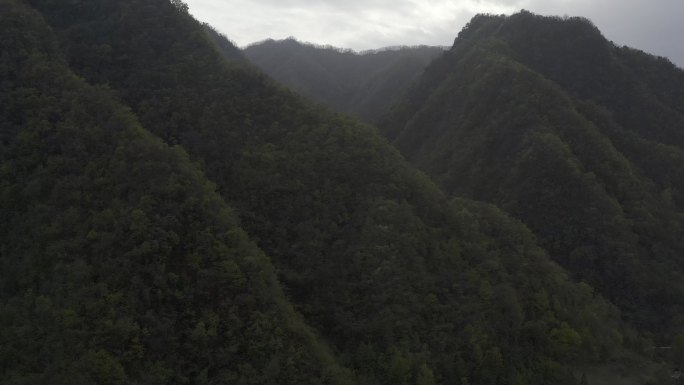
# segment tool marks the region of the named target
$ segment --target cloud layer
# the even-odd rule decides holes
[[[451,45],[456,35],[469,19],[477,13],[512,13],[524,8],[535,13],[589,17],[607,37],[620,45],[627,45],[668,58],[684,68],[684,45],[680,42],[684,33],[684,24],[680,20],[684,14],[684,1],[680,0],[542,0],[186,0],[193,15],[200,20],[208,22],[241,46],[269,38],[279,39],[291,36],[303,41],[361,50],[397,45]]]

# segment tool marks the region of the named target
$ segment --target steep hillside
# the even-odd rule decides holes
[[[349,383],[349,378],[287,303],[268,258],[246,237],[233,213],[181,148],[168,146],[144,130],[133,115],[107,89],[90,86],[70,72],[50,30],[39,15],[15,1],[0,0],[0,213],[0,343],[0,376],[2,384],[170,384],[200,384],[220,377],[222,383],[283,383],[294,384]]]
[[[204,29],[208,36],[210,41],[215,44],[215,47],[222,57],[227,60],[241,61],[248,62],[247,58],[243,55],[242,51],[233,44],[227,37],[216,30],[209,24],[204,23],[203,25]]]
[[[409,160],[434,177],[450,193],[495,203],[526,223],[549,252],[578,279],[585,280],[617,304],[631,324],[657,334],[667,344],[684,328],[684,185],[684,148],[681,141],[684,134],[684,72],[665,60],[627,48],[620,48],[607,41],[589,21],[579,18],[547,18],[524,12],[509,17],[478,16],[462,31],[449,52],[435,62],[381,126],[381,131],[389,137]]]
[[[621,323],[618,312],[585,284],[574,284],[537,244],[529,229],[491,205],[449,199],[424,175],[412,168],[373,128],[317,108],[238,61],[228,61],[180,1],[152,0],[29,0],[56,34],[70,69],[80,76],[52,74],[30,84],[22,71],[65,67],[13,43],[38,36],[30,26],[19,24],[4,35],[2,55],[25,57],[28,63],[4,56],[2,85],[24,104],[3,103],[3,136],[2,211],[20,209],[2,223],[2,370],[17,383],[48,381],[50,370],[34,381],[30,376],[53,363],[70,371],[63,383],[119,382],[285,384],[291,383],[442,384],[577,384],[582,370],[625,359],[627,351],[648,352],[649,342]],[[127,123],[117,135],[117,121],[98,122],[110,116],[92,89],[114,104]],[[268,266],[271,260],[287,295],[306,327],[288,306]],[[32,117],[42,116],[35,129],[56,126],[58,137],[30,132]],[[13,26],[24,18],[10,12],[2,26]],[[33,97],[30,87],[44,87],[45,99]],[[635,368],[646,361],[637,357],[627,363]],[[234,207],[240,226],[226,207]],[[31,300],[35,292],[49,299]],[[217,194],[203,176],[216,183]],[[4,268],[20,260],[19,267]]]
[[[397,101],[408,86],[420,76],[427,65],[434,59],[443,53],[443,48],[426,46],[393,48],[382,50],[359,53],[301,43],[293,39],[277,41],[269,40],[247,47],[244,51],[245,56],[269,75],[290,88],[315,101],[326,104],[337,111],[351,114],[367,121],[374,121],[390,109],[393,103]]]

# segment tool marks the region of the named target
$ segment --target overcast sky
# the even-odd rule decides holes
[[[524,9],[546,15],[584,16],[592,20],[603,32],[606,37],[620,45],[626,45],[668,58],[684,68],[684,0],[185,0],[196,18],[210,24],[241,46],[269,38],[280,39],[292,36],[302,41],[358,50],[364,50],[396,45],[451,45],[456,35],[470,18],[477,13],[511,13]]]

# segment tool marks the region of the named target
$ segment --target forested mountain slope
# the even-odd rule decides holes
[[[109,89],[89,86],[70,71],[50,30],[37,13],[12,0],[0,0],[0,237],[0,380],[4,384],[166,384],[203,383],[220,377],[222,384],[281,383],[298,384],[345,383],[349,378],[287,303],[268,258],[246,237],[233,213],[181,147],[170,147],[144,130],[128,109],[120,105]]]
[[[512,384],[577,384],[581,370],[623,358],[627,351],[648,352],[649,342],[622,323],[617,310],[585,284],[574,284],[537,244],[529,229],[492,206],[461,199],[451,201],[423,174],[414,169],[373,128],[313,106],[240,61],[227,61],[203,26],[189,16],[181,2],[161,0],[27,0],[46,19],[51,31],[15,1],[3,0],[2,95],[13,103],[2,103],[2,210],[13,214],[3,219],[1,238],[1,375],[18,383],[49,381],[67,383],[207,383]],[[54,32],[59,38],[45,55],[32,39]],[[279,287],[269,265],[274,264],[280,283]],[[636,357],[629,365],[645,363]]]
[[[391,48],[360,53],[329,47],[321,47],[299,42],[291,38],[279,41],[269,40],[249,46],[243,50],[246,57],[269,75],[283,84],[315,101],[325,103],[337,111],[348,113],[368,121],[374,121],[387,111],[409,85],[418,78],[429,63],[444,52],[444,48],[424,46]]]
[[[233,44],[226,36],[219,32],[210,25],[203,22],[204,29],[210,41],[214,43],[217,50],[224,59],[228,60],[249,62],[242,51]]]
[[[667,344],[684,328],[684,141],[684,72],[666,60],[627,48],[620,48],[607,41],[588,20],[577,18],[549,18],[524,12],[511,16],[476,16],[460,34],[451,50],[433,63],[380,127],[409,160],[434,177],[449,193],[492,202],[524,221],[561,265],[617,303],[631,324],[655,333]]]

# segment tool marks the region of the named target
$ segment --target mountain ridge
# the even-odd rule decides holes
[[[439,383],[538,384],[579,384],[585,368],[621,365],[646,371],[639,376],[663,375],[645,356],[653,342],[620,320],[619,311],[586,283],[574,283],[539,244],[534,234],[522,223],[492,205],[449,196],[401,156],[373,127],[314,105],[270,79],[240,58],[226,41],[192,18],[180,1],[96,0],[86,2],[31,0],[32,20],[45,19],[41,30],[21,23],[23,2],[0,0],[9,11],[0,29],[8,48],[0,51],[1,84],[22,104],[1,103],[2,211],[11,210],[22,196],[24,209],[2,225],[0,261],[5,267],[21,260],[32,279],[23,280],[17,269],[1,270],[0,291],[0,342],[0,370],[18,384],[54,377],[53,367],[40,366],[40,359],[68,368],[59,379],[63,383],[282,383],[435,384]],[[105,269],[95,276],[84,274],[77,264],[44,269],[26,251],[27,235],[49,238],[37,253],[50,263],[80,256]],[[125,116],[123,127],[132,126],[133,145],[100,135],[101,99]],[[38,55],[27,55],[36,66],[21,65],[9,55],[24,55],[25,47],[10,45],[17,40],[50,35],[52,49],[64,58],[57,64]],[[82,292],[97,298],[95,307],[55,308],[54,316],[44,317],[50,302],[29,295],[42,289],[55,300],[78,301]],[[73,93],[61,82],[64,76],[27,76],[14,74],[54,67],[82,84]],[[149,301],[153,304],[133,309],[128,316],[147,326],[115,318],[128,301]],[[44,106],[44,123],[27,125],[15,119],[37,115],[35,94]],[[100,287],[107,278],[119,292],[133,290],[131,295],[102,295]],[[111,335],[139,335],[140,344],[121,346]],[[58,282],[84,291],[46,291],[42,283]],[[67,335],[46,326],[54,320],[74,326]],[[32,132],[57,125],[58,139]],[[78,333],[81,322],[89,323],[93,334]],[[26,320],[44,334],[25,333]],[[64,353],[55,347],[65,340],[74,348]],[[51,205],[50,219],[42,223],[46,202]],[[113,156],[97,146],[121,147]],[[89,96],[92,89],[104,90],[102,99]],[[73,127],[58,124],[73,114]],[[7,162],[24,162],[28,167],[8,167]],[[92,136],[93,143],[80,143],[80,136]],[[64,183],[55,182],[65,175],[75,177]],[[113,244],[131,244],[131,252]]]
[[[328,46],[322,46],[299,42],[293,38],[281,40],[267,40],[247,46],[243,51],[247,58],[275,79],[315,101],[326,103],[337,111],[351,114],[369,121],[375,120],[380,114],[388,109],[398,94],[420,75],[423,69],[431,59],[441,54],[443,48],[426,46],[400,47],[357,52]]]
[[[675,235],[681,232],[682,221],[678,179],[679,137],[684,126],[677,94],[630,74],[624,55],[645,64],[644,71],[665,66],[672,83],[683,79],[681,70],[659,59],[614,46],[585,18],[547,18],[525,12],[511,16],[477,16],[460,34],[451,50],[430,65],[422,78],[380,126],[383,133],[397,145],[405,156],[435,178],[448,192],[493,202],[524,221],[556,259],[580,279],[585,279],[618,302],[641,328],[650,322],[650,330],[678,330],[675,315],[681,305],[672,294],[679,272],[681,244]],[[674,148],[669,153],[659,149],[665,136]],[[644,284],[645,276],[669,278]],[[650,157],[661,157],[660,167],[654,167]],[[657,302],[647,315],[643,309]],[[641,268],[659,270],[643,274]],[[657,94],[639,93],[640,88]],[[673,301],[662,308],[662,301]]]
[[[0,376],[5,384],[166,383],[197,383],[218,377],[227,382],[344,383],[345,373],[288,303],[269,260],[240,227],[237,217],[182,148],[169,146],[145,130],[127,107],[122,106],[109,88],[91,86],[71,72],[54,36],[39,14],[17,1],[1,0],[0,5],[0,36],[1,115],[0,230],[0,325]]]

